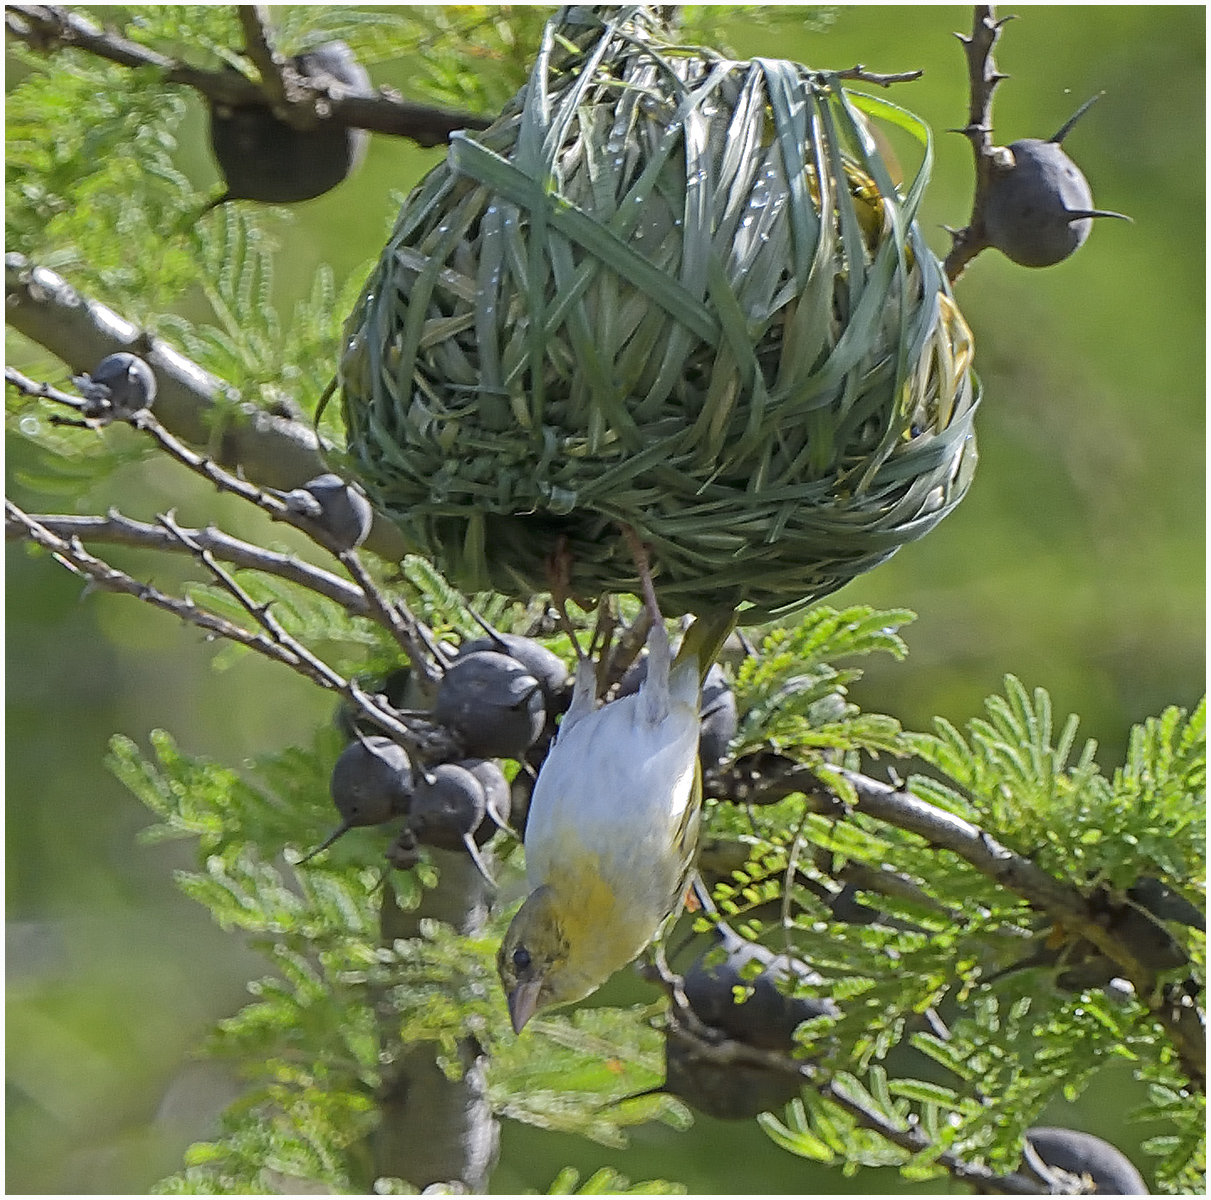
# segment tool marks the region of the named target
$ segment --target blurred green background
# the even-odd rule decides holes
[[[986,400],[977,420],[982,461],[968,499],[935,533],[834,598],[917,610],[905,664],[872,663],[854,697],[919,728],[937,713],[961,723],[1009,673],[1050,690],[1058,714],[1077,712],[1105,767],[1118,762],[1131,724],[1171,703],[1192,706],[1204,689],[1205,10],[1200,6],[1030,7],[1005,30],[997,61],[1013,77],[996,97],[997,141],[1049,136],[1095,91],[1107,93],[1065,142],[1091,181],[1098,206],[1131,214],[1135,223],[1100,222],[1075,258],[1046,272],[1021,269],[990,252],[971,265],[955,292],[975,335]],[[245,657],[216,672],[214,649],[163,615],[124,599],[89,595],[54,563],[10,546],[7,561],[7,1190],[15,1192],[139,1192],[178,1166],[185,1145],[214,1132],[214,1116],[239,1085],[223,1068],[190,1057],[210,1023],[239,1006],[260,961],[173,890],[172,871],[189,863],[186,847],[134,844],[149,815],[102,768],[107,738],[117,730],[143,743],[152,727],[168,728],[186,749],[234,764],[304,739],[331,705],[291,673]],[[822,66],[927,72],[891,95],[935,129],[938,159],[922,222],[939,254],[970,209],[971,155],[965,140],[944,131],[966,119],[966,69],[952,31],[971,28],[968,7],[863,6],[836,9],[823,32],[792,7],[733,17],[726,36],[739,55],[783,56]],[[894,1174],[821,1172],[775,1148],[752,1124],[723,1127],[702,1118],[688,1135],[652,1126],[620,1152],[506,1123],[497,1191],[544,1190],[560,1167],[615,1165],[633,1179],[664,1175],[700,1192],[892,1191],[900,1186]],[[441,155],[377,136],[361,173],[331,194],[293,209],[277,281],[284,297],[305,291],[317,264],[362,273],[383,242],[401,192]],[[35,511],[101,511],[110,502],[139,517],[175,504],[184,523],[208,520],[253,536],[263,526],[162,462],[133,467],[87,495],[38,493],[22,482],[25,448],[9,439],[8,494]],[[1129,1130],[1126,1073],[1099,1082],[1064,1120],[1137,1148],[1140,1134]],[[180,163],[202,185],[213,181],[201,108],[195,105]],[[147,560],[143,576],[171,583],[173,565]],[[375,82],[409,88],[388,66],[371,68]]]

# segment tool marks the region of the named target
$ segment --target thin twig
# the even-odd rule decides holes
[[[705,795],[739,805],[770,805],[797,793],[804,795],[811,811],[838,818],[847,814],[846,804],[826,786],[811,769],[771,749],[763,749],[740,757],[710,772],[704,783]]]
[[[86,403],[82,398],[62,391],[43,381],[35,381],[14,368],[6,366],[4,373],[5,381],[18,389],[21,393],[30,397],[54,402],[81,411],[85,409]]]
[[[599,694],[603,695],[621,680],[630,666],[636,660],[645,644],[653,623],[652,613],[643,605],[631,623],[622,626],[622,630],[609,653],[607,665],[599,685]]]
[[[290,555],[270,550],[234,537],[210,525],[204,529],[187,530],[189,537],[221,560],[242,569],[255,570],[284,579],[324,596],[340,606],[351,616],[374,619],[375,614],[365,594],[338,576]],[[111,508],[106,516],[32,514],[31,519],[61,538],[123,545],[159,551],[188,551],[182,542],[161,526],[134,520]],[[24,538],[24,525],[19,521],[9,516],[6,520],[6,538],[13,539]]]
[[[100,590],[129,595],[172,614],[205,630],[208,635],[222,637],[247,647],[294,668],[325,687],[332,686],[326,679],[314,678],[309,669],[284,647],[276,644],[263,634],[252,632],[224,618],[198,607],[192,600],[169,595],[149,584],[143,584],[124,572],[90,554],[76,538],[63,539],[41,525],[10,501],[5,500],[6,519],[20,524],[26,530],[26,538],[44,547],[69,569],[88,579],[92,587]]]
[[[209,71],[175,60],[98,26],[79,13],[54,5],[8,4],[5,8],[6,32],[39,51],[48,52],[70,46],[129,68],[151,67],[161,72],[163,82],[189,86],[211,101],[233,106],[266,106],[272,102],[262,87],[236,70]],[[371,94],[356,92],[346,86],[299,79],[297,98],[289,94],[275,104],[275,116],[303,128],[314,123],[316,100],[324,99],[328,118],[338,124],[408,138],[424,148],[444,144],[455,129],[485,130],[493,118],[405,100],[393,90],[382,88]]]
[[[1171,985],[1161,988],[1157,970],[1149,964],[1150,948],[1140,940],[1152,930],[1147,920],[1130,926],[1106,925],[1089,898],[1076,887],[1056,878],[1029,859],[1014,852],[973,823],[933,805],[908,792],[851,771],[840,772],[854,788],[859,798],[858,810],[875,819],[916,834],[935,846],[952,851],[998,884],[1017,895],[1071,933],[1084,937],[1113,962],[1134,988],[1137,998],[1172,1040],[1192,1083],[1201,1090],[1205,1087],[1206,1034],[1203,1017],[1185,990]]]
[[[402,601],[393,601],[384,596],[354,551],[335,551],[327,536],[306,517],[292,509],[281,497],[273,495],[228,472],[208,457],[192,450],[166,430],[150,411],[144,410],[129,418],[128,423],[152,437],[163,451],[188,469],[202,476],[219,490],[235,494],[267,512],[272,519],[288,523],[308,536],[318,545],[335,554],[360,588],[364,602],[358,615],[371,616],[394,636],[413,664],[429,683],[439,680],[442,658],[428,630],[411,613]],[[6,380],[27,395],[60,403],[79,410],[84,402],[46,384],[37,382],[10,368],[6,368]],[[245,566],[249,556],[245,551]]]
[[[95,589],[132,596],[204,630],[209,637],[222,637],[291,668],[319,686],[344,696],[359,712],[420,757],[438,758],[461,750],[456,737],[444,727],[420,717],[411,717],[406,724],[386,702],[368,693],[324,663],[284,631],[268,632],[273,618],[262,619],[267,610],[249,599],[245,606],[264,627],[257,633],[200,607],[192,599],[170,595],[149,584],[145,584],[89,553],[75,536],[63,538],[42,524],[6,499],[6,526],[24,529],[24,539],[42,546],[68,569],[86,579]],[[164,528],[204,561],[217,578],[226,575],[214,555],[197,541],[190,545],[189,533],[173,523]]]
[[[168,456],[208,481],[219,491],[232,493],[262,509],[273,519],[282,521],[310,535],[309,525],[305,518],[291,510],[284,501],[224,469],[208,456],[195,452],[167,430],[150,411],[144,410],[132,416],[130,423],[137,429],[148,434]]]
[[[423,677],[427,683],[434,683],[441,679],[444,658],[431,633],[424,623],[417,619],[402,600],[392,600],[383,594],[354,550],[345,550],[337,556],[360,588],[373,617],[392,633],[409,658],[412,665]]]
[[[220,584],[262,627],[273,641],[296,658],[301,663],[309,665],[317,682],[346,696],[360,708],[365,694],[326,663],[286,630],[272,613],[270,603],[257,603],[210,552],[195,541],[176,522],[172,513],[160,515],[159,520],[165,528],[195,555]],[[419,750],[420,744],[414,731],[391,714],[387,714],[380,705],[372,702],[367,715],[385,728],[408,749]],[[384,721],[385,715],[391,724]]]
[[[286,102],[287,90],[283,77],[284,60],[275,51],[267,33],[268,15],[265,5],[237,5],[238,15],[245,39],[245,52],[257,68],[261,78],[261,87],[271,106],[280,106]]]
[[[318,680],[331,690],[342,691],[346,683],[342,676],[291,635],[285,629],[272,613],[270,603],[257,603],[210,552],[189,537],[188,533],[177,524],[173,512],[159,515],[159,522],[196,557],[218,582],[253,618],[275,642],[301,662],[309,664]]]
[[[855,81],[868,83],[886,88],[896,83],[914,81],[921,78],[925,72],[921,69],[899,73],[883,74],[868,72],[863,64],[858,64],[851,68],[831,73],[838,79]]]

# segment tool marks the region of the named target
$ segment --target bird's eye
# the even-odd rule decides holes
[[[525,947],[519,947],[513,951],[512,961],[515,968],[520,971],[524,971],[530,967],[532,961],[530,953]]]

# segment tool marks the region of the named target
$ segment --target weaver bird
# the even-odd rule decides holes
[[[534,786],[525,837],[526,869],[531,892],[513,919],[498,954],[498,969],[505,989],[514,1030],[519,1033],[536,1012],[585,998],[654,940],[663,923],[681,904],[693,858],[701,808],[701,780],[698,756],[701,666],[729,632],[735,617],[697,623],[687,635],[675,665],[642,548],[629,532],[653,625],[648,639],[649,671],[637,693],[597,707],[594,664],[583,656],[577,665],[572,702]]]

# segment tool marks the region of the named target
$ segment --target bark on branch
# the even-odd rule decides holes
[[[323,101],[326,121],[409,139],[426,148],[444,144],[455,129],[485,130],[493,118],[405,100],[391,89],[381,88],[372,93],[360,93],[338,84],[327,86],[310,81],[301,81],[302,92],[296,100],[287,95],[273,96],[262,86],[234,70],[210,71],[184,64],[109,30],[104,30],[79,13],[54,5],[7,4],[5,8],[6,32],[41,52],[51,52],[62,47],[74,47],[128,68],[151,67],[161,72],[164,83],[186,85],[212,101],[236,107],[261,105],[274,108],[275,116],[302,129],[314,126],[316,102]]]
[[[76,374],[85,374],[109,354],[127,350],[144,358],[153,369],[157,380],[156,416],[165,428],[184,441],[206,448],[215,461],[262,486],[288,491],[329,470],[316,432],[308,425],[240,401],[236,387],[204,370],[165,341],[146,332],[111,309],[77,291],[62,276],[17,254],[6,255],[6,318],[9,325],[62,360]],[[389,520],[377,516],[366,546],[385,559],[397,561],[409,551],[398,529]]]

